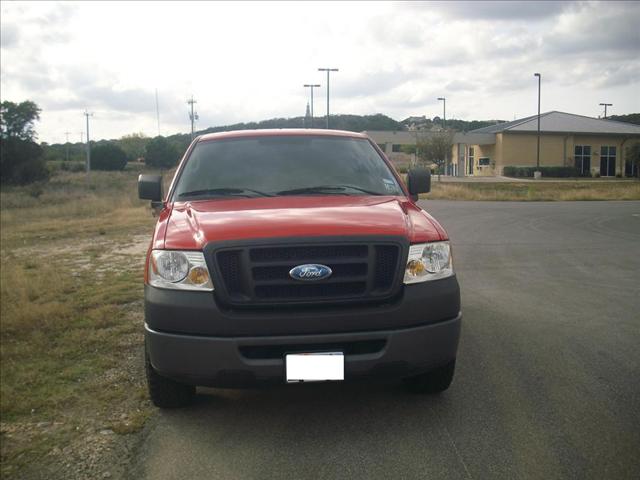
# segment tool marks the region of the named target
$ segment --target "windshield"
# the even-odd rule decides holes
[[[250,137],[198,143],[192,152],[179,178],[173,197],[173,201],[233,196],[244,197],[284,195],[404,195],[390,169],[367,139],[342,137],[274,136],[270,137]]]

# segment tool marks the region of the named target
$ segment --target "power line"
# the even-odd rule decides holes
[[[190,105],[190,111],[189,116],[191,123],[191,140],[193,140],[194,136],[194,125],[195,121],[199,119],[197,112],[194,112],[194,104],[198,102],[195,99],[194,101],[193,94],[190,99],[186,103]]]
[[[91,168],[91,149],[90,145],[89,122],[89,117],[94,115],[93,114],[85,110],[84,114],[86,118],[86,139],[87,137],[86,144],[86,172],[88,178]]]
[[[66,161],[70,160],[69,159],[69,135],[73,132],[67,132],[69,131],[65,132],[64,133],[66,137]]]
[[[607,107],[612,106],[614,105],[610,103],[599,103],[600,106],[604,106],[604,119],[608,118],[607,117]]]

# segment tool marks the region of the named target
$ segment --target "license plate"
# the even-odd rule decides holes
[[[344,356],[343,352],[320,352],[318,353],[307,353],[289,354],[285,355],[286,377],[286,382],[303,382],[326,381],[344,380]]]

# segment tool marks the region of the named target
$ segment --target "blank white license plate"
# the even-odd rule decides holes
[[[344,380],[344,354],[341,352],[321,352],[319,353],[309,353],[289,354],[285,355],[286,377],[286,382],[308,382],[317,381]]]

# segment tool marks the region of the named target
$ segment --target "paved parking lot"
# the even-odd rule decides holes
[[[454,243],[454,258],[462,290],[464,319],[457,374],[450,391],[436,397],[410,395],[395,385],[361,385],[337,384],[292,386],[269,390],[208,390],[191,409],[160,413],[153,422],[131,477],[152,479],[235,478],[411,478],[447,479],[526,478],[640,479],[640,202],[502,203],[432,201],[423,204],[449,231]]]

